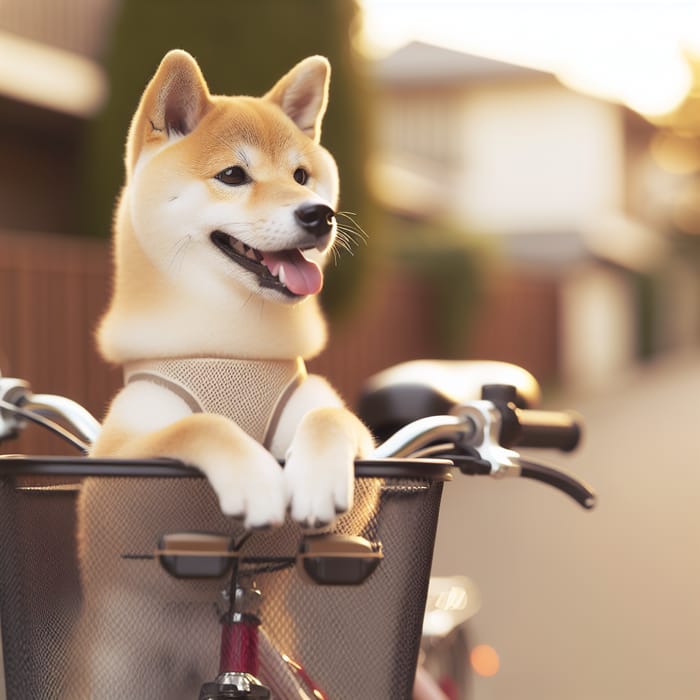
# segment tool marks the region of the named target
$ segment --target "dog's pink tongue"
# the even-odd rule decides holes
[[[263,252],[263,262],[273,275],[281,276],[284,284],[293,293],[300,296],[314,295],[321,291],[323,284],[323,276],[320,268],[316,262],[306,259],[299,249],[274,252]]]

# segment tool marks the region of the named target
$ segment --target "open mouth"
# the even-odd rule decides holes
[[[302,249],[297,248],[278,251],[263,251],[253,248],[224,232],[218,230],[211,233],[210,237],[215,246],[228,257],[246,270],[255,274],[258,278],[260,286],[278,291],[286,296],[295,298],[317,294],[321,290],[323,283],[323,275],[317,263],[305,257]]]

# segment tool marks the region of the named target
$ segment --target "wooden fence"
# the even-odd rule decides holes
[[[107,242],[53,235],[26,233],[0,233],[0,373],[28,380],[36,392],[64,394],[76,399],[99,417],[122,381],[119,369],[108,366],[98,357],[91,334],[106,304],[110,286],[110,254]],[[399,270],[387,268],[364,295],[355,317],[331,330],[331,342],[322,355],[309,363],[309,368],[328,377],[351,405],[355,403],[363,379],[393,364],[411,359],[440,356],[434,337],[430,290]],[[491,283],[488,298],[463,356],[505,360],[521,364],[545,382],[557,376],[557,287],[553,281],[503,270]],[[34,429],[27,437],[4,446],[16,452],[67,453],[61,442]]]

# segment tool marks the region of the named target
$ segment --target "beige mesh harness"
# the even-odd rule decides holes
[[[185,401],[193,413],[216,413],[230,418],[256,440],[268,447],[273,437],[282,411],[293,392],[307,375],[303,359],[285,360],[250,360],[211,358],[147,360],[130,363],[125,366],[125,382],[150,381],[168,389]]]

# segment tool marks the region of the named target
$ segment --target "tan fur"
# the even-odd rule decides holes
[[[301,111],[300,115],[311,139],[280,109],[294,72],[288,74],[263,98],[211,96],[195,61],[182,51],[171,51],[166,57],[145,92],[128,134],[126,163],[127,179],[116,214],[114,250],[116,272],[112,302],[98,330],[98,345],[104,357],[115,364],[152,356],[153,348],[139,346],[140,328],[157,322],[167,354],[182,356],[197,354],[264,358],[311,357],[319,352],[326,342],[326,329],[315,296],[294,305],[275,303],[249,303],[249,294],[226,285],[219,293],[220,301],[234,307],[236,323],[222,323],[221,308],[215,308],[210,298],[197,298],[198,291],[156,271],[134,229],[135,211],[148,205],[148,200],[177,196],[181,186],[177,179],[204,181],[210,197],[221,200],[234,194],[215,186],[212,177],[230,164],[243,143],[265,151],[266,161],[260,169],[260,176],[244,195],[251,218],[263,214],[271,207],[299,200],[299,189],[282,166],[291,149],[302,155],[299,161],[313,167],[316,182],[328,183],[324,194],[333,208],[338,196],[337,174],[333,158],[319,145],[320,123],[327,102],[328,82],[309,108],[315,119]],[[182,110],[176,125],[197,123],[197,128],[179,141],[168,144],[168,126],[179,104]],[[328,69],[326,60],[314,56],[297,66],[318,80],[322,67]],[[257,326],[261,336],[252,348],[248,337],[241,342],[240,327]],[[134,201],[134,180],[140,168],[137,186],[138,200]],[[175,255],[172,250],[162,250],[162,256]],[[186,338],[182,332],[183,326],[190,330]],[[299,112],[300,103],[291,106]]]
[[[318,353],[326,341],[326,328],[315,294],[291,298],[261,286],[256,277],[216,249],[209,236],[219,229],[264,252],[316,245],[315,259],[323,266],[334,235],[334,229],[319,242],[299,226],[294,212],[310,204],[336,207],[338,192],[337,170],[332,157],[320,144],[320,124],[327,105],[330,68],[325,58],[310,57],[293,68],[263,98],[211,96],[195,60],[183,51],[169,52],[146,89],[130,127],[126,152],[126,180],[115,219],[115,280],[112,300],[98,331],[98,346],[106,359],[120,363],[152,359],[214,357],[263,360],[306,358]],[[127,386],[115,399],[93,451],[94,455],[174,456],[199,466],[216,486],[222,505],[228,500],[227,491],[243,488],[237,474],[252,467],[225,463],[225,454],[236,455],[236,445],[249,442],[236,426],[215,416],[191,416],[178,399],[141,386]],[[295,466],[298,443],[307,450],[325,434],[325,428],[305,428],[304,414],[328,405],[338,408],[334,416],[342,438],[336,447],[342,455],[343,471],[350,469],[349,459],[368,450],[372,442],[365,428],[346,410],[328,384],[308,382],[300,388],[297,415],[283,414],[279,430],[287,439],[275,441],[274,457],[257,446],[246,450],[259,453],[248,461],[268,479],[283,481],[274,458],[288,457],[291,464],[284,476],[294,515],[304,518],[329,517],[328,494],[319,513],[309,504],[303,514],[297,492],[307,486],[291,485],[292,475],[306,473],[310,467]],[[242,167],[248,176],[245,186],[224,185],[216,175],[231,166]],[[343,487],[332,489],[335,508],[347,508],[352,500],[347,477],[338,475]],[[269,509],[245,514],[251,522],[280,521],[282,500]],[[299,184],[293,175],[301,167],[308,175],[308,181]],[[204,436],[205,449],[192,436],[191,424]],[[144,411],[141,420],[133,420],[134,409]],[[305,430],[317,436],[309,442]]]
[[[117,364],[175,359],[296,360],[316,355],[326,342],[326,326],[315,294],[286,296],[221,251],[210,237],[217,230],[265,254],[304,249],[304,256],[323,266],[335,236],[335,226],[310,244],[309,234],[295,216],[305,205],[337,207],[338,173],[332,156],[320,145],[320,129],[328,98],[329,64],[316,56],[299,63],[262,98],[211,96],[194,58],[179,50],[168,53],[146,89],[130,127],[126,150],[126,180],[115,217],[114,246],[115,277],[112,299],[96,336],[103,357]],[[65,698],[191,697],[193,687],[216,666],[216,619],[211,604],[222,583],[200,587],[194,609],[190,583],[170,579],[152,562],[137,564],[119,557],[125,552],[152,551],[159,535],[173,527],[212,530],[241,530],[227,515],[241,516],[248,527],[282,522],[288,512],[299,522],[329,522],[353,504],[353,460],[372,451],[372,437],[323,378],[308,375],[276,404],[269,452],[229,418],[213,413],[193,413],[193,404],[166,384],[140,379],[127,384],[113,400],[92,455],[134,458],[172,457],[200,468],[210,485],[194,478],[137,485],[131,480],[87,480],[79,504],[80,561],[84,600],[74,648],[76,662]],[[215,176],[236,165],[251,176],[244,186],[228,186]],[[198,629],[207,643],[196,655],[179,644],[179,635]],[[304,184],[295,181],[294,173],[301,167],[310,175]],[[223,386],[221,392],[236,401],[236,386]],[[182,610],[188,610],[187,630],[180,629]]]

